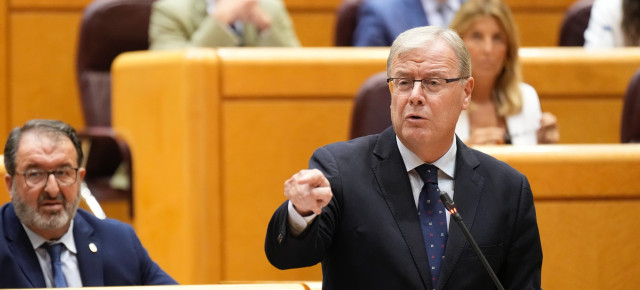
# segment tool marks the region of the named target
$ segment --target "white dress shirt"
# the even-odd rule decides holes
[[[445,28],[448,27],[455,14],[459,9],[461,5],[461,0],[447,0],[442,2],[438,0],[422,0],[422,5],[428,20],[428,24]]]
[[[540,127],[540,122],[542,114],[539,97],[533,87],[524,83],[520,83],[520,88],[522,92],[523,102],[522,110],[518,114],[510,115],[505,118],[507,130],[512,145],[537,145],[537,132]],[[470,123],[467,109],[463,110],[460,115],[455,130],[457,136],[465,143],[470,137]]]
[[[590,49],[601,49],[606,48],[621,47],[625,46],[624,34],[622,30],[622,0],[596,0],[593,4],[588,25],[584,33],[585,42],[584,47]]]
[[[74,221],[72,220],[68,230],[58,241],[48,241],[31,230],[23,224],[22,225],[26,232],[38,259],[41,267],[47,288],[54,288],[51,259],[47,251],[42,245],[48,242],[53,244],[57,243],[61,243],[64,245],[61,252],[62,272],[63,272],[68,286],[74,288],[83,286],[78,265],[77,256],[77,252],[72,229],[73,229]]]

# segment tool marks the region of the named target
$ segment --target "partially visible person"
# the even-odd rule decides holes
[[[357,25],[353,37],[353,46],[390,46],[394,40],[398,35],[406,30],[417,27],[431,25],[442,27],[446,28],[464,0],[365,0],[359,8]]]
[[[151,259],[130,225],[111,219],[102,220],[79,208],[80,197],[80,185],[86,172],[81,166],[84,157],[79,139],[74,129],[63,122],[51,120],[30,120],[21,127],[12,130],[4,148],[5,181],[12,201],[0,207],[0,288],[30,288],[147,285],[178,284]]]
[[[640,1],[636,0],[595,0],[592,7],[588,26],[584,33],[585,43],[584,48],[608,48],[630,46],[640,46]]]
[[[455,126],[461,111],[468,107],[475,81],[471,74],[471,60],[462,40],[454,31],[434,26],[427,26],[408,30],[399,35],[391,47],[387,63],[388,87],[391,93],[391,126],[381,133],[327,145],[317,149],[309,160],[309,169],[301,170],[284,182],[284,194],[287,199],[274,213],[268,226],[265,242],[265,253],[271,264],[280,269],[304,267],[322,263],[323,289],[495,289],[493,283],[458,226],[454,224],[438,196],[442,191],[452,196],[457,208],[505,289],[527,290],[540,288],[543,257],[532,192],[526,177],[505,163],[466,146],[455,134]]]
[[[252,47],[295,47],[300,46],[289,15],[281,0],[159,0],[153,4],[150,20],[149,35],[150,49],[155,50],[178,49],[190,47],[237,47],[241,46]]]
[[[538,96],[533,87],[521,82],[520,64],[518,54],[518,38],[511,12],[502,0],[469,0],[463,4],[452,21],[450,28],[457,31],[463,40],[471,55],[475,85],[469,109],[462,112],[456,127],[456,134],[468,145],[499,144],[527,145],[557,143],[559,139],[556,118],[552,113],[542,113]]]

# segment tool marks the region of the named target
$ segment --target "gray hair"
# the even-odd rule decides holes
[[[23,134],[32,131],[45,132],[68,137],[75,147],[77,155],[78,166],[82,165],[84,158],[81,145],[81,142],[75,130],[69,125],[63,122],[55,120],[49,120],[35,119],[27,122],[21,127],[17,127],[12,130],[6,142],[4,150],[4,163],[6,171],[9,175],[14,176],[15,174],[17,164],[16,159],[19,143]]]
[[[392,61],[397,55],[411,50],[429,45],[433,42],[441,40],[448,44],[453,50],[458,61],[459,77],[467,77],[471,76],[471,60],[470,55],[463,41],[457,33],[453,30],[434,26],[424,26],[410,29],[402,33],[396,38],[391,47],[387,62],[387,74],[389,77],[392,70]]]

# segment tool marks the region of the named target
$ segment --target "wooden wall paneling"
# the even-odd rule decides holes
[[[134,226],[141,240],[154,260],[181,284],[207,284],[218,283],[221,278],[221,217],[222,211],[220,196],[221,183],[220,140],[221,136],[220,123],[219,66],[217,57],[213,49],[192,50],[185,54],[181,52],[131,52],[115,59],[113,75],[113,127],[128,141],[132,151],[134,176],[134,205],[135,209]],[[121,60],[130,54],[136,61],[128,62]]]
[[[557,46],[560,28],[564,14],[563,10],[558,12],[538,11],[530,11],[526,11],[518,12],[514,12],[514,20],[517,24],[518,34],[520,38],[520,47],[545,46]]]
[[[334,13],[328,13],[325,11],[300,11],[292,10],[290,15],[292,19],[295,30],[301,45],[305,47],[322,47],[333,46],[333,40],[336,18]]]
[[[222,62],[223,130],[223,159],[224,169],[222,196],[224,212],[223,219],[224,247],[223,280],[232,281],[252,279],[263,280],[316,280],[321,279],[319,266],[281,272],[269,264],[263,251],[264,235],[266,225],[274,209],[285,200],[282,191],[282,182],[298,170],[307,167],[308,159],[315,148],[325,144],[347,139],[354,93],[369,75],[384,69],[384,63],[389,49],[361,49],[358,54],[351,54],[349,48],[261,49],[243,49],[230,48],[217,50]],[[252,209],[250,214],[237,214],[247,207]],[[243,262],[252,257],[252,263]]]
[[[560,143],[618,143],[620,139],[620,119],[622,107],[622,100],[629,81],[639,66],[640,60],[640,48],[633,48],[590,51],[579,48],[521,48],[520,55],[522,66],[523,80],[533,86],[538,91],[543,109],[553,113],[558,117],[558,124],[561,135]],[[589,128],[591,135],[576,128]]]
[[[534,195],[544,257],[542,272],[542,289],[584,289],[591,288],[616,289],[636,289],[640,282],[640,264],[636,263],[640,255],[640,244],[631,242],[640,239],[640,233],[634,230],[636,222],[640,217],[640,184],[637,177],[640,173],[640,144],[601,144],[597,145],[547,145],[524,147],[478,146],[480,150],[506,162],[527,176]],[[602,182],[602,180],[617,180],[614,182]]]
[[[81,12],[35,11],[33,12],[13,12],[10,16],[10,71],[9,80],[11,89],[9,110],[11,113],[10,126],[17,126],[32,118],[49,118],[62,120],[77,128],[83,127],[84,123],[82,118],[75,77],[75,51],[77,44],[78,27],[81,16]]]
[[[284,97],[325,98],[346,97],[352,99],[361,85],[369,76],[386,69],[386,59],[389,52],[389,48],[365,48],[291,48],[287,49],[267,48],[222,48],[217,51],[223,61],[223,95],[227,98],[263,98]],[[236,79],[251,79],[251,86],[244,82],[232,82]]]
[[[0,205],[5,204],[5,203],[10,201],[10,197],[4,182],[3,183],[1,187],[0,185]],[[4,165],[4,161],[3,154],[0,154],[0,176],[5,176],[6,172]]]
[[[268,261],[264,253],[264,240],[267,224],[273,212],[285,199],[282,189],[282,183],[299,169],[307,168],[308,159],[316,148],[326,144],[347,139],[352,105],[350,98],[338,99],[278,99],[256,98],[255,99],[225,100],[223,108],[223,162],[225,166],[222,192],[224,213],[223,217],[224,255],[223,280],[232,281],[257,280],[322,280],[320,266],[282,271],[275,268]],[[251,209],[243,214],[244,209]]]
[[[640,202],[638,198],[627,200],[607,199],[604,195],[602,199],[594,200],[555,200],[536,201],[536,208],[544,257],[542,273],[542,289],[589,289],[595,287],[603,289],[617,289],[634,290],[640,285],[640,266],[639,262],[640,244],[631,241],[638,240],[637,222],[640,218]]]
[[[283,0],[286,6],[289,10],[296,9],[316,9],[329,10],[334,9],[339,6],[342,0]]]
[[[9,51],[8,46],[9,40],[8,29],[9,31],[8,22],[8,0],[2,0],[0,3],[0,43],[2,43],[0,46],[0,113],[0,136],[0,140],[6,140],[8,135],[9,127],[8,123],[10,118],[10,113],[8,109],[9,103],[9,98],[10,90],[9,91],[8,77]]]
[[[11,9],[17,9],[40,10],[38,9],[47,10],[55,9],[64,10],[81,10],[93,0],[57,0],[53,1],[47,0],[5,0],[10,1]]]

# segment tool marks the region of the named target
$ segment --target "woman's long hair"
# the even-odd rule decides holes
[[[467,0],[461,7],[450,24],[450,28],[458,32],[461,38],[470,29],[475,20],[481,17],[490,16],[497,20],[506,36],[507,40],[507,49],[505,61],[502,72],[497,77],[493,93],[494,102],[496,102],[499,116],[507,116],[519,113],[522,109],[523,103],[522,91],[520,90],[521,74],[518,52],[519,46],[519,42],[515,23],[508,7],[502,0]]]

